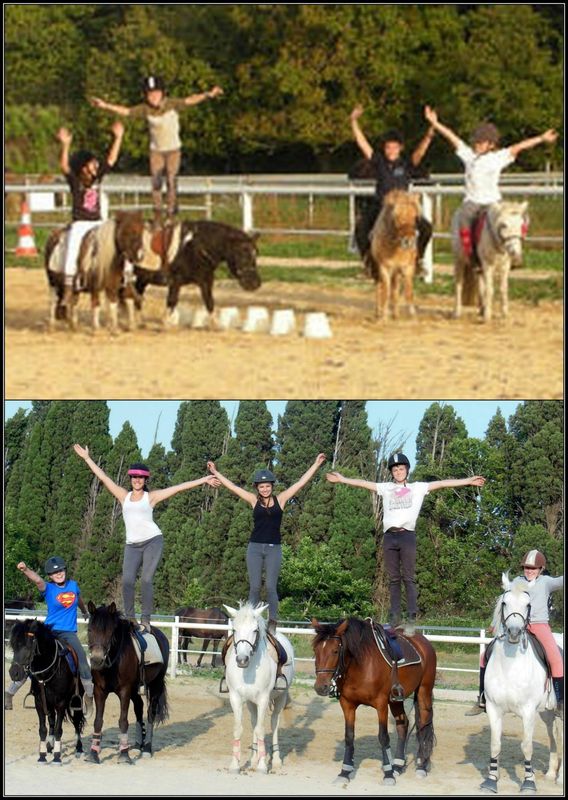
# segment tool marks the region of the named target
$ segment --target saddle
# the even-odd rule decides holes
[[[528,641],[533,650],[534,654],[545,670],[547,675],[547,680],[550,680],[552,676],[551,668],[546,655],[544,647],[535,635],[529,631],[527,631],[528,637]],[[487,665],[493,649],[497,640],[495,637],[487,647],[485,651],[485,664]]]
[[[411,642],[394,628],[388,625],[381,625],[371,618],[367,618],[371,628],[379,652],[385,661],[391,668],[391,682],[390,701],[404,701],[404,691],[398,679],[398,669],[421,663],[421,657]]]
[[[156,255],[160,256],[162,264],[160,269],[166,270],[169,264],[174,258],[180,243],[181,226],[179,225],[167,225],[157,229],[152,235],[151,242],[151,249]]]
[[[145,667],[151,664],[163,664],[163,657],[157,639],[153,633],[142,631],[133,625],[131,631],[132,637],[132,641],[140,667],[140,681],[138,690],[140,694],[144,694],[147,690],[145,676]]]
[[[267,631],[268,649],[269,655],[277,663],[277,672],[274,690],[283,690],[288,688],[288,682],[286,677],[282,671],[282,667],[288,663],[288,655],[282,643],[271,633]],[[234,636],[231,634],[226,640],[223,646],[221,654],[222,662],[225,667],[226,655],[229,648],[233,643]],[[226,683],[224,675],[220,680],[219,693],[228,693],[228,689]],[[285,685],[279,685],[280,680]]]

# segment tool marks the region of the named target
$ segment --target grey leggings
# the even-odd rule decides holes
[[[53,632],[56,637],[71,646],[76,653],[78,658],[79,672],[83,684],[92,684],[92,679],[91,670],[83,647],[76,632],[54,630]]]
[[[249,581],[249,602],[254,605],[259,604],[262,581],[263,567],[265,571],[266,595],[269,606],[269,619],[278,620],[278,602],[277,585],[282,559],[282,546],[253,542],[249,542],[247,550],[246,559]]]
[[[384,533],[383,544],[384,564],[389,578],[390,600],[390,614],[399,620],[401,611],[401,583],[403,582],[406,590],[407,610],[410,615],[417,615],[417,595],[415,571],[416,561],[416,534],[412,530],[398,533]]]
[[[135,601],[135,585],[138,572],[142,564],[141,588],[142,618],[149,620],[153,609],[153,579],[162,555],[164,541],[162,534],[139,544],[126,544],[124,552],[123,565],[123,591],[124,613],[127,618],[134,619],[135,615],[134,605]]]

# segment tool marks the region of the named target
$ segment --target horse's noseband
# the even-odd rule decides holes
[[[337,686],[337,680],[341,677],[344,670],[344,658],[343,641],[342,637],[334,635],[327,638],[326,641],[334,640],[339,641],[339,651],[338,660],[336,666],[332,668],[320,668],[315,670],[316,675],[324,673],[333,673],[330,683],[330,689],[329,694],[331,698],[339,697],[339,690]]]
[[[239,644],[244,643],[250,646],[251,650],[251,656],[255,653],[258,647],[259,642],[260,632],[257,627],[254,643],[251,642],[247,639],[241,639],[237,640],[236,637],[233,637],[233,644],[236,655],[237,647]]]

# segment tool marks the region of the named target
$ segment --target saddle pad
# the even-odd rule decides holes
[[[271,657],[277,664],[279,663],[283,666],[290,662],[288,660],[288,655],[283,645],[278,639],[268,636],[268,652]],[[225,664],[226,654],[233,641],[233,636],[229,635],[223,647],[221,655],[223,664]]]
[[[393,666],[393,658],[388,651],[387,638],[395,656],[399,656],[395,649],[399,649],[401,656],[396,662],[399,669],[404,667],[421,663],[421,659],[419,654],[411,642],[401,634],[397,633],[393,636],[391,632],[387,633],[383,627],[374,621],[370,621],[377,646],[383,658],[389,666]]]
[[[144,651],[144,665],[163,663],[163,657],[156,638],[153,634],[145,632],[141,634],[146,645],[146,649]],[[132,640],[138,660],[141,661],[141,648],[137,636],[133,634],[132,636]]]

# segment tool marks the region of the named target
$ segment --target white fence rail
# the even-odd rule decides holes
[[[170,649],[170,661],[169,672],[171,679],[176,677],[178,666],[178,653],[183,652],[204,652],[202,651],[181,651],[179,647],[180,628],[219,631],[228,631],[232,630],[230,619],[227,624],[211,624],[180,622],[179,616],[172,619],[162,620],[156,618],[153,623],[157,628],[171,628]],[[478,635],[447,635],[425,633],[426,638],[432,642],[474,645],[478,647],[480,656],[484,651],[486,645],[491,641],[491,637],[487,637],[484,629],[480,629]],[[37,619],[42,621],[46,618],[44,613],[22,612],[15,612],[5,611],[5,622],[26,619]],[[278,626],[277,630],[287,635],[314,636],[313,628],[301,628],[283,625]],[[437,665],[440,671],[473,673],[477,674],[478,669],[456,668]],[[313,658],[297,658],[298,661],[313,662]],[[86,625],[86,621],[79,617],[77,622],[81,625]]]
[[[178,194],[181,200],[180,211],[200,210],[210,219],[213,212],[213,196],[238,195],[242,218],[241,228],[248,232],[283,235],[324,236],[351,237],[355,226],[355,200],[357,196],[373,196],[374,181],[351,181],[343,176],[331,175],[260,175],[256,176],[180,177],[178,183]],[[308,228],[278,228],[260,227],[255,224],[255,199],[269,195],[304,196],[308,198]],[[501,184],[503,195],[563,197],[563,175],[559,173],[537,173],[503,176]],[[416,183],[413,188],[421,194],[424,216],[430,220],[440,219],[443,196],[463,196],[463,177],[459,175],[434,175],[427,183]],[[46,213],[57,211],[55,199],[57,193],[67,208],[69,187],[59,179],[50,182],[41,182],[29,180],[5,185],[5,193],[27,194],[32,212],[35,204]],[[101,203],[105,215],[118,206],[113,205],[112,197],[130,195],[133,207],[143,209],[151,206],[141,201],[141,195],[150,193],[150,179],[142,176],[110,176],[105,180]],[[326,229],[314,227],[314,200],[318,197],[345,197],[349,199],[347,227]],[[435,239],[448,238],[448,233],[435,231],[432,241],[428,245],[424,258],[426,282],[432,282],[434,255],[433,248]],[[563,236],[529,236],[528,241],[547,243],[562,243]],[[182,199],[191,195],[205,196],[201,205],[184,205]],[[44,202],[47,195],[51,196],[52,202]],[[52,223],[41,222],[46,228]]]

